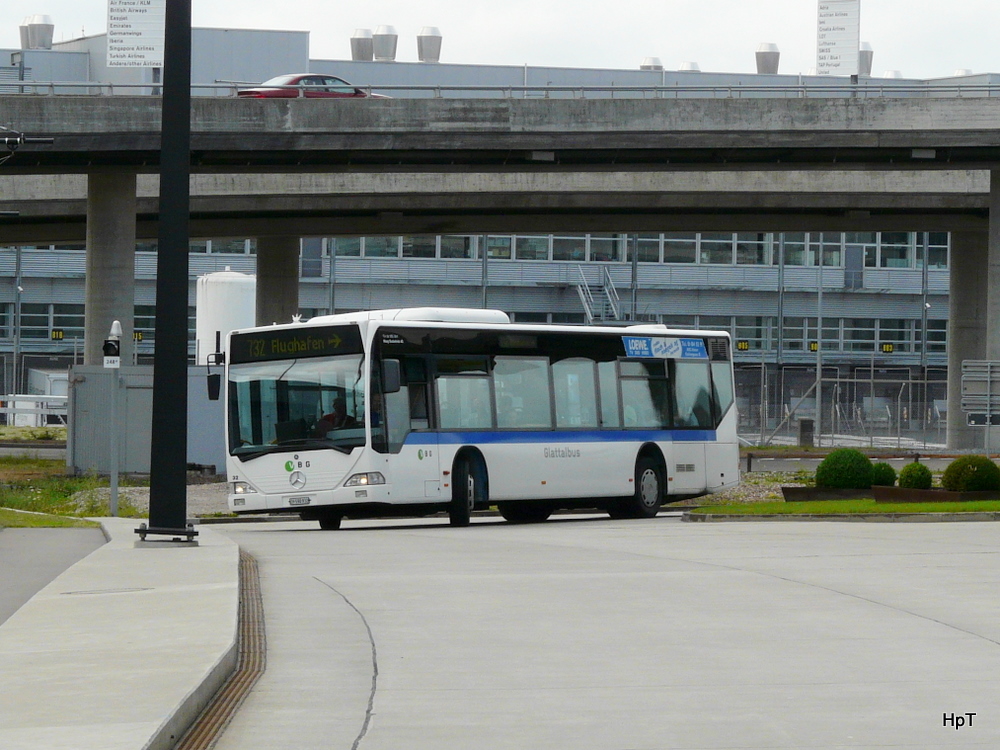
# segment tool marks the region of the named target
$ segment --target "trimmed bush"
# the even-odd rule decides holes
[[[903,467],[899,474],[899,487],[913,489],[931,489],[932,475],[930,470],[924,465],[918,462],[914,462]]]
[[[995,491],[1000,490],[1000,470],[994,462],[985,456],[965,456],[954,460],[945,470],[942,476],[941,484],[946,490],[962,492],[973,491]]]
[[[894,486],[896,482],[896,471],[891,465],[885,462],[880,462],[872,464],[871,484],[881,486]]]
[[[872,464],[868,457],[856,449],[843,448],[832,451],[819,465],[816,472],[816,486],[821,487],[839,489],[869,489],[872,483]]]

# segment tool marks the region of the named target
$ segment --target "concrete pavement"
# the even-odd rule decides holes
[[[469,529],[453,529],[440,519],[348,522],[340,532],[322,532],[315,523],[201,525],[199,548],[135,548],[134,520],[104,519],[110,541],[72,566],[0,626],[0,746],[6,750],[131,750],[168,748],[232,666],[237,619],[239,545],[258,559],[267,625],[268,668],[219,740],[218,750],[339,748],[432,750],[538,748],[600,750],[626,747],[689,750],[870,747],[983,748],[1000,746],[1000,596],[1000,545],[995,524],[681,524],[674,516],[630,522],[580,516],[521,526],[478,518]],[[972,713],[961,728],[947,722]]]
[[[0,529],[0,571],[4,571],[0,590],[0,624],[6,620],[41,589],[69,567],[105,543],[106,538],[100,529]]]
[[[137,520],[101,519],[109,541],[63,572],[0,625],[0,746],[6,750],[158,750],[172,747],[181,731],[192,721],[235,665],[238,606],[239,551],[234,543],[202,526],[199,547],[135,547]]]

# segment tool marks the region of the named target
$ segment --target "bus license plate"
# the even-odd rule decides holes
[[[298,506],[307,505],[311,503],[311,498],[307,496],[300,496],[298,497],[290,497],[288,501],[290,506]]]

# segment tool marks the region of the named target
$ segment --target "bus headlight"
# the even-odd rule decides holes
[[[254,493],[257,493],[257,490],[247,482],[238,481],[232,483],[232,494],[242,495]]]
[[[386,483],[384,476],[379,472],[368,472],[353,475],[347,479],[344,485],[346,487],[352,487],[373,485]]]

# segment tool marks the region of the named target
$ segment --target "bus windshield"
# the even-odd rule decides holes
[[[231,454],[244,460],[283,450],[335,449],[346,453],[365,444],[363,356],[359,353],[336,356],[235,364],[229,368],[229,449]]]

